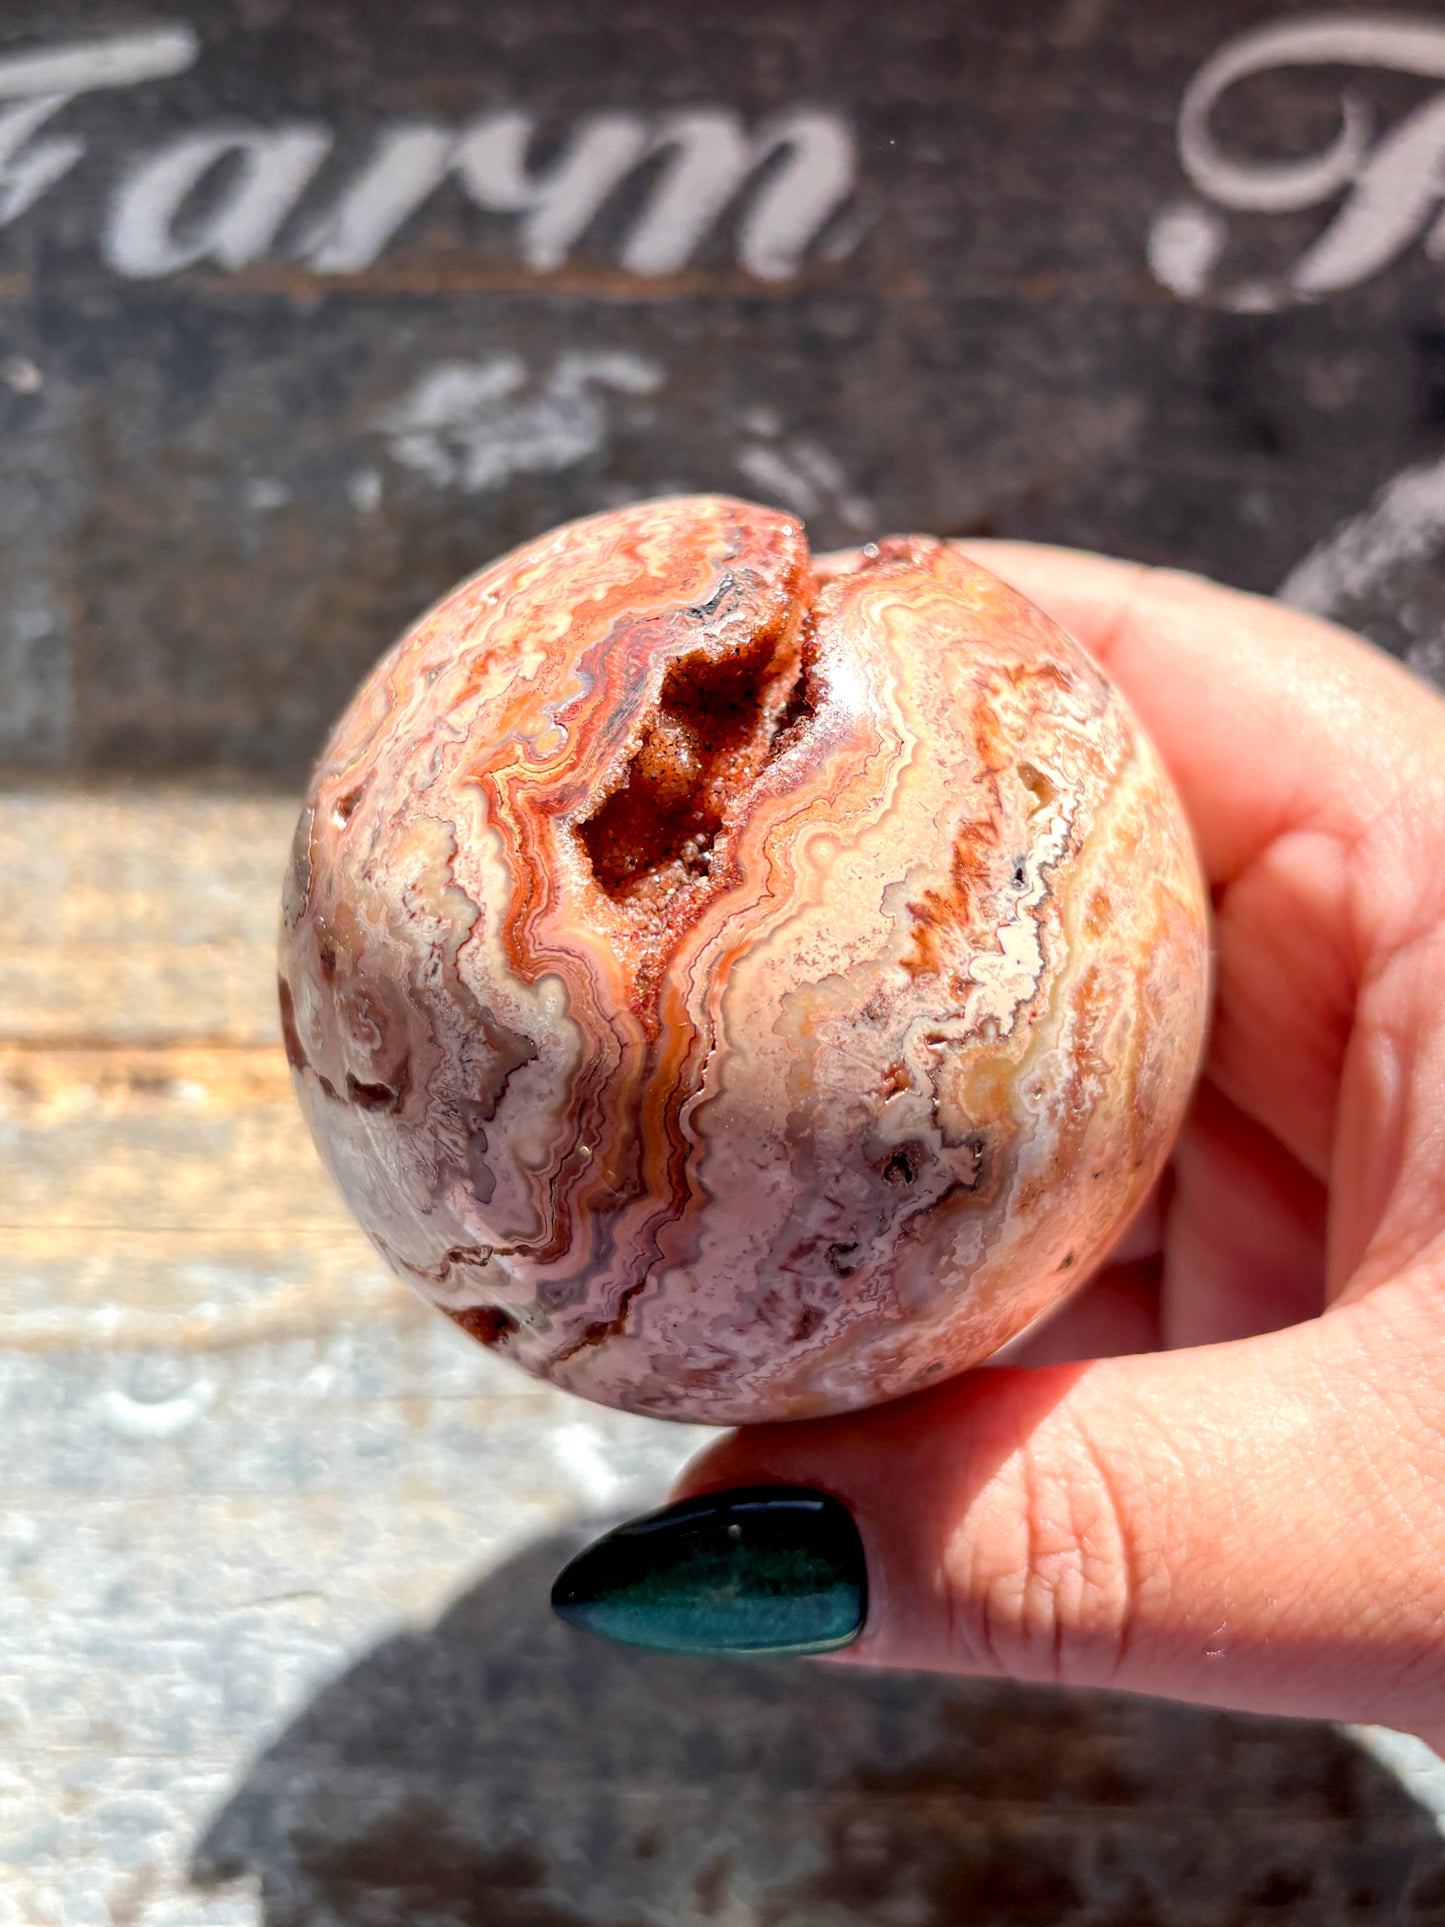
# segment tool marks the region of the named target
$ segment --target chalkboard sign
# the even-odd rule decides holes
[[[912,529],[1047,538],[1183,565],[1335,612],[1445,679],[1445,15],[1276,0],[1206,0],[1168,9],[1133,0],[505,0],[219,0],[146,10],[90,0],[7,6],[0,41],[0,760],[9,773],[205,772],[295,781],[361,671],[408,619],[457,577],[554,521],[657,491],[722,488],[800,510],[820,545]]]

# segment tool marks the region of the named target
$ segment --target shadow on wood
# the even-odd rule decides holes
[[[1245,1718],[1123,1698],[784,1663],[717,1663],[647,1656],[595,1642],[556,1623],[546,1607],[547,1585],[578,1537],[538,1544],[464,1594],[432,1629],[393,1636],[326,1687],[255,1763],[196,1848],[191,1878],[208,1888],[248,1876],[259,1881],[264,1927],[675,1927],[714,1921],[733,1927],[1022,1927],[1245,1927],[1252,1923],[1432,1923],[1445,1921],[1445,1846],[1432,1819],[1347,1736],[1323,1725]]]

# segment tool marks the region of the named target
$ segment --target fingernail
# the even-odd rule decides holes
[[[586,1548],[559,1576],[551,1593],[552,1606],[564,1620],[619,1642],[673,1652],[767,1656],[820,1654],[844,1647],[858,1636],[867,1615],[867,1576],[862,1541],[850,1512],[833,1496],[806,1487],[771,1486],[724,1491],[688,1499],[621,1526]]]

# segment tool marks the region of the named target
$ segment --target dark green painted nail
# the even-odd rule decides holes
[[[867,1577],[862,1541],[850,1512],[836,1497],[808,1488],[772,1486],[723,1491],[685,1500],[613,1530],[584,1550],[561,1574],[552,1589],[552,1606],[566,1621],[623,1643],[676,1652],[773,1656],[825,1653],[846,1646],[860,1633],[867,1613]]]

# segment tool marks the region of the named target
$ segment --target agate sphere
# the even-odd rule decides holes
[[[795,517],[735,500],[701,497],[642,503],[556,529],[495,562],[430,610],[374,669],[324,749],[298,829],[283,907],[280,990],[284,1035],[300,1098],[327,1166],[374,1245],[401,1277],[485,1345],[576,1394],[640,1412],[719,1424],[821,1415],[891,1398],[982,1361],[1089,1275],[1160,1174],[1201,1058],[1208,988],[1205,892],[1179,799],[1142,728],[1091,657],[1023,597],[940,541],[911,536],[816,560]]]

